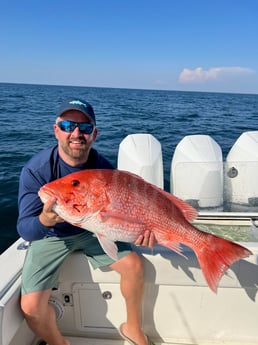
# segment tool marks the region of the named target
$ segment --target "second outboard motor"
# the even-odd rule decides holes
[[[170,177],[171,193],[187,202],[199,210],[208,210],[210,209],[218,211],[223,210],[223,165],[222,152],[220,147],[214,139],[207,135],[191,135],[183,138],[178,144],[175,150],[171,164],[171,173]]]

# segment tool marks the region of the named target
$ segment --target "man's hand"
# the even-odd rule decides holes
[[[152,248],[153,248],[156,243],[156,239],[153,233],[154,232],[149,231],[145,231],[144,234],[139,236],[134,243],[135,245],[139,246],[146,246]]]
[[[64,220],[55,213],[52,209],[56,201],[56,199],[54,198],[52,198],[46,202],[43,207],[41,214],[39,215],[39,219],[42,224],[47,227],[51,227],[57,224],[57,223],[64,222]]]

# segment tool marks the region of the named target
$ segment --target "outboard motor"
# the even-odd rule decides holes
[[[225,201],[227,206],[230,211],[241,212],[258,212],[258,131],[250,131],[242,133],[230,150],[226,158],[225,175]]]
[[[223,165],[222,152],[221,148],[214,139],[207,135],[191,135],[183,138],[178,144],[175,150],[171,164],[170,186],[172,194],[186,201],[199,210],[204,210],[221,211],[223,208]]]
[[[118,170],[125,170],[136,174],[140,176],[147,181],[163,189],[164,185],[163,166],[162,151],[160,142],[156,138],[150,134],[142,134],[132,134],[123,139],[119,146],[118,159]]]

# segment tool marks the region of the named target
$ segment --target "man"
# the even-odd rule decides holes
[[[46,183],[76,171],[99,168],[108,169],[113,169],[112,165],[92,147],[98,133],[94,111],[90,103],[77,99],[71,99],[64,102],[60,107],[54,127],[54,133],[59,145],[42,151],[35,155],[22,169],[20,179],[18,203],[19,207],[19,215],[17,227],[20,236],[31,242],[27,254],[22,273],[22,288],[21,307],[30,328],[50,345],[69,345],[68,340],[64,338],[57,327],[54,310],[48,302],[51,292],[57,281],[59,268],[66,257],[74,250],[82,250],[94,268],[107,266],[121,274],[121,291],[126,303],[127,314],[125,323],[120,327],[120,335],[131,344],[145,345],[153,343],[146,337],[141,328],[141,304],[143,292],[143,268],[141,259],[136,253],[132,251],[130,245],[126,243],[118,242],[118,261],[114,261],[104,253],[96,238],[92,233],[64,222],[52,209],[56,199],[51,200],[43,206],[37,194],[40,187]],[[135,244],[153,247],[155,242],[154,236],[147,232],[136,240]]]

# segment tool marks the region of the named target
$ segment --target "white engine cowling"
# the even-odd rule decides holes
[[[228,154],[226,159],[225,176],[225,201],[228,207],[232,211],[258,211],[258,131],[249,131],[241,134],[232,147]]]
[[[170,186],[172,194],[186,201],[198,209],[208,209],[210,208],[220,210],[223,208],[223,165],[222,152],[220,147],[214,139],[207,135],[191,135],[183,138],[178,144],[175,150],[171,164]]]
[[[164,185],[163,166],[162,151],[160,142],[156,138],[150,134],[143,134],[140,133],[136,134],[132,134],[123,139],[119,146],[118,157],[118,170],[125,170],[136,174],[140,176],[149,182],[163,189]]]

